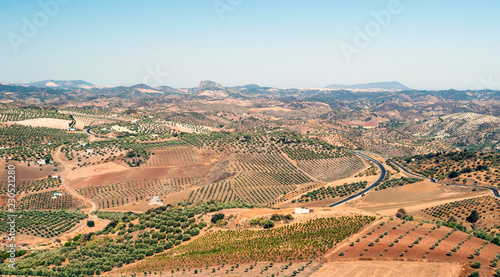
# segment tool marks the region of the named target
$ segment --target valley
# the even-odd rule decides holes
[[[98,89],[73,88],[68,84],[59,89],[32,87],[23,88],[23,93],[46,94],[39,102],[13,102],[0,104],[0,138],[2,207],[7,204],[7,176],[10,164],[15,166],[18,258],[19,268],[13,271],[0,263],[0,274],[44,276],[257,276],[322,276],[323,272],[337,270],[340,276],[357,276],[372,269],[376,272],[397,266],[409,276],[423,270],[422,276],[458,276],[466,276],[477,270],[482,276],[495,274],[500,256],[499,200],[494,193],[499,186],[500,156],[496,134],[500,131],[497,96],[487,91],[456,92],[398,91],[369,92],[328,89],[317,90],[252,87],[227,88],[217,83],[203,81],[198,88],[161,90],[144,85],[100,89],[101,98],[91,99]],[[1,209],[0,243],[8,247],[6,219],[9,212]],[[14,100],[15,94],[2,94],[5,100]],[[12,84],[9,91],[21,89]],[[75,103],[84,100],[85,106]],[[453,105],[463,107],[460,112]]]

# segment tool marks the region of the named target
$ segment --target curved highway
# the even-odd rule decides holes
[[[90,135],[95,136],[97,136],[91,132],[92,129],[97,127],[91,127],[87,129],[86,128],[86,132]]]
[[[410,171],[406,168],[397,162],[390,158],[377,153],[369,152],[364,152],[380,156],[381,157],[386,159],[395,165],[406,173],[417,177],[419,178],[428,179],[432,182],[437,183],[435,179],[426,177],[427,176],[420,175]],[[488,189],[492,191],[495,197],[500,198],[500,193],[499,193],[497,188],[492,187],[488,186],[476,185],[470,185],[456,184],[452,183],[451,185],[465,187],[477,188],[481,188]]]
[[[360,152],[356,151],[350,151],[350,152],[363,158],[367,159],[376,164],[379,168],[381,173],[379,177],[373,184],[359,192],[350,196],[331,205],[328,206],[331,207],[335,207],[345,203],[354,199],[362,195],[376,187],[381,181],[383,181],[386,176],[386,170],[384,166],[380,162],[375,159]]]

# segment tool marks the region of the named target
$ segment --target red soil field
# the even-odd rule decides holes
[[[456,262],[466,264],[477,262],[481,262],[482,266],[480,270],[481,276],[492,276],[494,272],[495,268],[491,267],[492,261],[495,256],[500,253],[500,246],[495,245],[490,243],[485,246],[485,241],[447,227],[436,228],[432,230],[434,225],[425,223],[421,225],[417,222],[412,221],[404,223],[402,220],[395,218],[394,220],[384,219],[374,223],[358,233],[358,234],[347,239],[334,250],[326,255],[327,261],[364,260],[409,260],[414,261],[418,260],[440,262]],[[473,259],[469,258],[471,254],[475,253],[477,248],[481,249],[479,257],[475,255]],[[440,240],[439,245],[433,251],[430,247]],[[452,252],[453,247],[457,247],[456,252]],[[417,244],[416,242],[420,236],[421,240]],[[470,267],[466,266],[467,270],[472,271]],[[380,236],[387,231],[387,235]],[[386,223],[381,227],[382,221]],[[452,256],[448,256],[451,250]],[[461,242],[460,249],[457,248]],[[399,242],[394,242],[397,238]],[[354,246],[350,246],[353,241]],[[396,225],[396,229],[392,228]],[[369,246],[373,242],[373,246]],[[394,246],[390,246],[392,242]]]
[[[178,167],[158,168],[144,168],[138,167],[134,168],[118,165],[110,172],[98,168],[106,165],[95,165],[77,169],[68,173],[68,179],[72,187],[76,189],[92,186],[96,184],[102,185],[128,181],[133,180],[149,179],[173,177],[201,177],[208,174],[210,167],[203,165],[198,165]]]

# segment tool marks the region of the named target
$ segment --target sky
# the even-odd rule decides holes
[[[26,83],[48,79],[61,80],[84,80],[94,84],[109,85],[131,85],[143,83],[153,86],[194,87],[202,80],[212,80],[227,86],[251,84],[276,87],[324,87],[330,84],[350,84],[387,81],[398,81],[411,88],[435,90],[450,89],[500,88],[500,18],[497,14],[500,9],[500,1],[428,0],[312,0],[308,1],[288,0],[193,0],[189,1],[119,0],[43,0],[37,1],[1,0],[0,5],[0,82]]]

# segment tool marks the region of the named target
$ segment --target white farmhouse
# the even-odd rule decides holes
[[[295,208],[295,214],[307,214],[314,211],[312,210],[314,209],[303,208]]]

